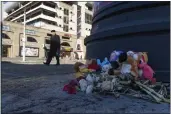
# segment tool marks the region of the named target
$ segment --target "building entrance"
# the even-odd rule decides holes
[[[11,46],[7,45],[3,45],[2,48],[2,57],[10,57],[11,51]]]

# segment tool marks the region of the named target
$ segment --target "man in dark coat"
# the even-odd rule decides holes
[[[43,64],[49,65],[51,61],[54,56],[56,57],[57,63],[56,65],[60,65],[59,56],[60,58],[60,37],[57,35],[56,34],[55,30],[53,30],[51,31],[52,35],[50,41],[50,48],[46,62]]]

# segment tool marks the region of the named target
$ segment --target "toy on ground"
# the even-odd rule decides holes
[[[87,66],[80,62],[76,62],[74,65],[74,69],[76,73],[75,75],[77,79],[78,78],[84,75],[84,73],[89,72],[89,69],[88,71]]]
[[[119,60],[118,59],[120,54],[124,52],[122,51],[116,51],[116,50],[112,52],[110,56],[110,62],[113,61]]]
[[[89,70],[98,71],[100,70],[100,66],[98,65],[96,60],[94,59],[92,59],[90,63],[89,61],[88,68]]]
[[[142,69],[143,73],[142,74],[143,78],[147,79],[152,81],[153,79],[154,72],[152,68],[146,63],[142,63],[137,66],[141,69]]]

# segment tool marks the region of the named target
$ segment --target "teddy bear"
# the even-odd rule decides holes
[[[77,79],[78,78],[84,76],[84,73],[89,72],[88,68],[87,70],[87,66],[80,62],[76,62],[74,65],[74,69],[76,73],[75,75]]]
[[[142,69],[142,75],[144,79],[147,79],[153,81],[153,77],[154,73],[153,69],[146,63],[142,63],[137,66],[141,69]]]
[[[127,63],[131,65],[131,73],[135,78],[136,80],[138,77],[138,67],[137,62],[133,57],[128,55],[127,59]]]

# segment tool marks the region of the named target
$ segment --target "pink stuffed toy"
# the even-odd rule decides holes
[[[146,79],[153,81],[153,76],[154,72],[152,68],[146,63],[142,63],[137,66],[141,69],[142,69],[143,73],[142,76]]]

